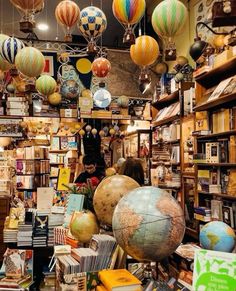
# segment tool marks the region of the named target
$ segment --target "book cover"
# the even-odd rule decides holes
[[[66,186],[69,184],[70,180],[70,176],[71,170],[68,168],[61,168],[59,171],[58,181],[57,186],[57,190],[60,191],[65,191],[69,189]]]
[[[224,205],[222,206],[223,222],[224,222],[230,226],[230,227],[234,228],[234,220],[233,211],[232,207]]]
[[[70,194],[68,200],[66,204],[65,211],[65,213],[64,226],[68,226],[70,222],[70,220],[74,211],[81,211],[83,208],[85,196],[84,195],[76,194]]]
[[[236,283],[236,279],[235,275],[236,271],[236,256],[233,254],[224,252],[205,250],[196,250],[195,253],[194,265],[193,280],[193,291],[208,290],[229,290],[227,291],[235,290]]]
[[[129,286],[129,289],[126,290],[133,290],[132,286],[133,287],[139,287],[140,285],[140,291],[141,289],[141,281],[139,280],[128,271],[125,269],[118,269],[114,270],[103,270],[99,272],[99,277],[104,286],[110,291],[115,290],[115,288],[125,286]]]
[[[52,205],[53,205],[54,189],[51,187],[40,187],[38,188],[37,189],[37,210],[42,210],[49,209],[47,210],[51,209]]]
[[[10,249],[8,248],[5,253],[4,255],[4,259],[5,275],[8,277],[15,278],[19,278],[23,276],[24,276],[25,270],[26,250]]]
[[[51,150],[60,150],[60,138],[58,137],[52,137],[51,142]]]
[[[208,131],[209,129],[208,117],[208,113],[207,111],[203,111],[201,112],[196,112],[195,115],[196,120],[195,122],[196,126],[195,130],[198,131]]]
[[[211,216],[212,220],[222,220],[222,205],[223,205],[222,201],[212,199],[211,202]]]

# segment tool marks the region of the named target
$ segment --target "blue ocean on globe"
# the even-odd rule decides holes
[[[234,230],[228,225],[225,223],[221,221],[213,221],[208,223],[201,229],[200,234],[200,242],[203,248],[216,251],[228,252],[232,252],[235,246],[236,242],[236,238]]]

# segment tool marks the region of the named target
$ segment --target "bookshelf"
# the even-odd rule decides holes
[[[236,142],[235,144],[236,136],[236,90],[234,87],[236,80],[236,56],[219,67],[213,69],[206,73],[195,78],[196,95],[195,116],[195,130],[200,132],[205,130],[209,134],[194,136],[195,150],[194,148],[195,184],[196,208],[205,207],[210,210],[211,220],[222,220],[234,229],[236,228],[236,186],[234,181],[236,177]],[[201,224],[206,222],[199,218],[199,231]]]

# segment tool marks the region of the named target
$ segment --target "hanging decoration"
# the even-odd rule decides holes
[[[36,84],[36,88],[38,92],[46,96],[48,96],[54,93],[55,92],[57,87],[57,83],[54,78],[48,75],[43,75],[37,79]]]
[[[94,76],[101,78],[105,78],[110,71],[111,69],[111,63],[105,58],[102,57],[95,59],[93,63],[92,64],[92,71]]]
[[[56,106],[57,106],[61,103],[62,99],[62,97],[60,93],[56,92],[48,96],[48,101],[51,105]]]
[[[20,72],[26,76],[31,77],[36,77],[40,75],[43,71],[45,66],[45,59],[42,53],[37,49],[33,47],[25,47],[18,52],[15,59],[15,63],[16,67]]]
[[[14,37],[10,37],[6,39],[5,39],[0,47],[0,53],[3,59],[10,63],[10,64],[14,64],[15,63],[15,59],[18,52],[25,47],[24,43],[20,40]]]
[[[87,52],[90,54],[96,54],[97,52],[96,42],[97,40],[102,34],[105,30],[107,26],[107,19],[103,11],[97,7],[93,6],[91,6],[84,8],[81,12],[80,17],[79,28],[82,34],[88,42]]]
[[[12,4],[16,7],[22,17],[22,19],[20,21],[20,29],[22,32],[29,33],[33,32],[33,28],[35,27],[35,23],[34,18],[35,14],[36,14],[43,10],[44,6],[44,0],[10,0]]]
[[[175,60],[175,55],[173,58],[172,55],[176,54],[173,38],[181,33],[183,29],[186,24],[188,12],[186,7],[183,3],[178,0],[165,0],[158,4],[155,8],[152,15],[152,24],[153,28],[157,34],[165,40],[166,44],[166,60]]]
[[[65,31],[65,41],[69,41],[68,42],[72,41],[72,36],[71,34],[75,25],[76,25],[79,20],[80,16],[80,9],[78,5],[73,1],[69,0],[62,0],[57,6],[55,11],[55,15],[58,23],[59,23],[64,27]]]
[[[114,15],[117,19],[125,28],[125,33],[123,38],[123,42],[126,43],[130,44],[130,45],[135,43],[135,36],[133,31],[135,26],[140,21],[143,16],[145,12],[146,7],[146,3],[145,0],[113,0],[113,7],[112,5],[113,13]]]
[[[12,65],[4,59],[3,59],[1,55],[0,56],[0,70],[4,72],[9,70],[10,68],[11,70]],[[4,34],[0,34],[0,47],[1,47],[3,42],[7,39],[9,38],[9,36]]]
[[[140,91],[144,94],[146,90],[150,87],[151,81],[151,79],[149,71],[148,66],[152,65],[157,59],[159,54],[159,46],[156,40],[153,38],[149,36],[144,35],[137,38],[135,44],[131,46],[130,51],[130,56],[134,63],[141,67],[141,72],[139,78],[139,87]]]
[[[75,99],[79,97],[80,95],[80,88],[78,83],[74,80],[67,80],[63,82],[60,88],[60,92],[62,96],[63,97],[70,100],[71,99]]]
[[[109,106],[111,102],[111,96],[110,92],[103,88],[101,88],[95,92],[93,97],[95,105],[100,108],[105,108]]]

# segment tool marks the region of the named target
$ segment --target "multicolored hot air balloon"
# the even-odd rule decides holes
[[[113,13],[114,15],[117,19],[125,28],[126,29],[123,40],[124,43],[134,44],[135,42],[135,37],[133,31],[135,25],[140,21],[143,16],[145,12],[146,4],[145,0],[113,0],[113,7],[112,5]]]
[[[38,92],[46,96],[48,96],[52,94],[56,91],[57,85],[57,83],[53,77],[47,75],[43,75],[37,79],[36,82],[36,88]]]
[[[144,35],[137,38],[135,44],[131,46],[130,51],[131,58],[135,64],[139,66],[144,67],[151,65],[157,60],[159,53],[159,46],[156,40],[150,36]]]
[[[42,53],[37,49],[33,47],[25,47],[17,53],[15,60],[15,64],[17,69],[23,74],[26,76],[31,77],[36,77],[40,75],[42,73],[45,66],[45,59]]]
[[[182,30],[186,23],[188,14],[186,6],[181,2],[177,0],[165,0],[156,6],[156,7],[153,12],[152,17],[152,24],[153,28],[158,35],[164,38],[171,38],[181,33]]]
[[[101,78],[105,78],[111,69],[111,63],[105,58],[101,57],[96,59],[95,59],[93,63],[92,64],[92,71],[95,76]]]
[[[18,52],[25,47],[24,43],[20,40],[16,38],[12,37],[9,37],[3,41],[2,45],[0,45],[0,54],[4,60],[5,60],[11,64],[14,64],[15,62],[15,58]]]
[[[57,6],[55,11],[55,15],[58,23],[59,23],[65,28],[66,36],[65,34],[65,39],[66,41],[70,41],[72,40],[72,36],[71,33],[74,27],[79,20],[80,16],[80,9],[78,5],[73,1],[69,0],[62,0]]]
[[[103,11],[97,7],[93,6],[91,6],[84,8],[81,12],[80,17],[79,28],[82,34],[88,42],[88,52],[91,53],[96,53],[96,42],[97,40],[102,34],[105,30],[107,26],[107,20],[105,15]]]

